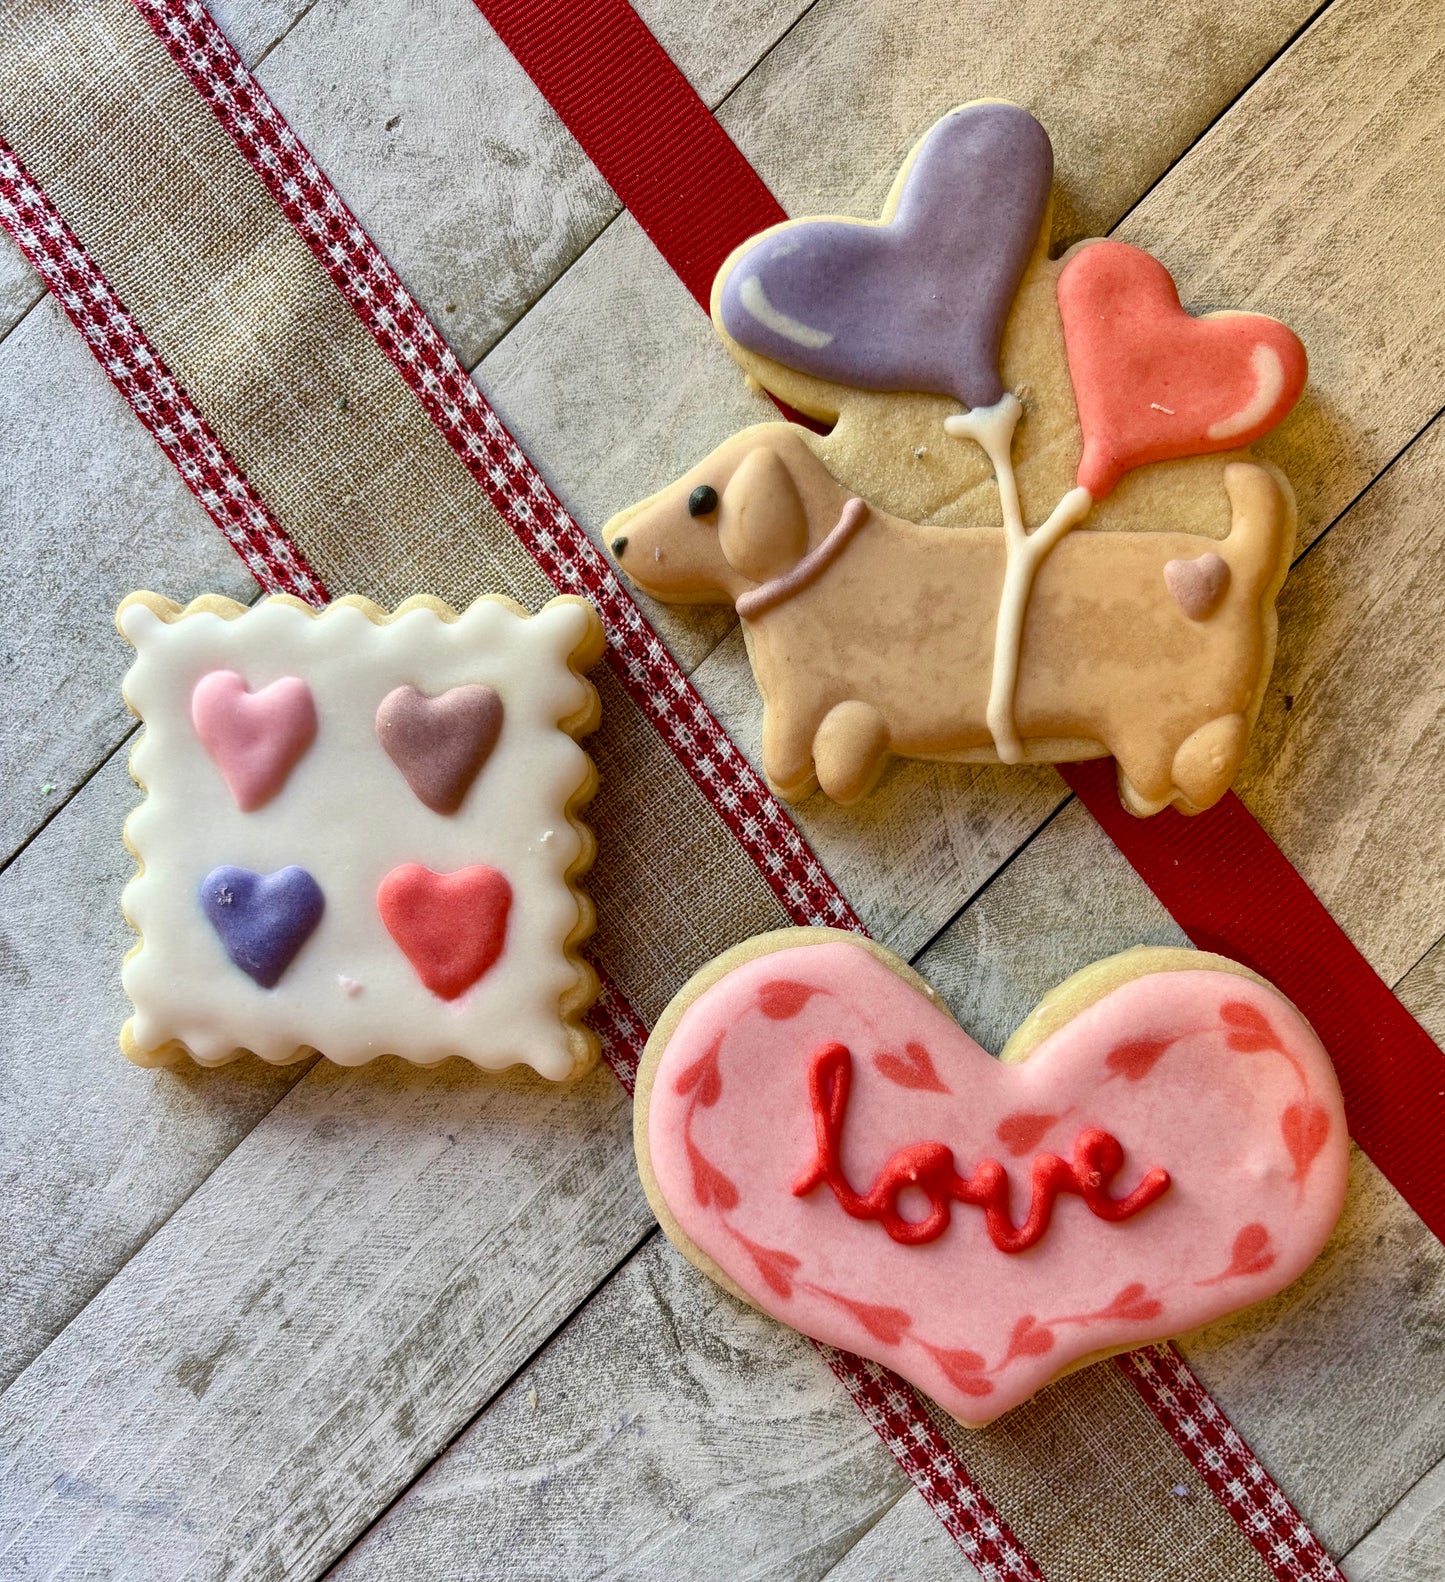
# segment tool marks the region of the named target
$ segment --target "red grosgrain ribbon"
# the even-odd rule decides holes
[[[1066,781],[1197,946],[1238,959],[1274,982],[1312,1023],[1336,1062],[1352,1135],[1435,1235],[1445,1241],[1445,1172],[1438,1167],[1439,1139],[1445,1135],[1445,1056],[1372,969],[1266,833],[1232,793],[1208,813],[1185,819],[1170,809],[1141,821],[1121,808],[1110,762],[1063,766]],[[784,212],[626,0],[572,0],[563,17],[548,0],[475,0],[618,195],[633,211],[665,260],[706,310],[713,270],[752,233],[785,218]]]
[[[725,257],[743,240],[788,216],[633,8],[622,0],[477,0],[478,7],[704,311],[708,311],[712,282]]]

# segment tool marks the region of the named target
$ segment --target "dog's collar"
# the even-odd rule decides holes
[[[756,618],[809,586],[820,577],[842,551],[866,519],[868,508],[864,500],[853,496],[844,505],[839,520],[824,539],[798,561],[789,571],[738,596],[735,602],[736,613],[744,619]]]

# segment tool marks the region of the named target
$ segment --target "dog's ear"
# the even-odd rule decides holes
[[[807,550],[807,519],[801,496],[785,463],[772,448],[758,447],[742,460],[723,490],[718,512],[719,540],[723,555],[734,570],[756,583],[763,583],[791,569]]]

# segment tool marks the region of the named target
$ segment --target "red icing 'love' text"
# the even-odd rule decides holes
[[[1036,1155],[1031,1168],[1031,1198],[1026,1219],[1016,1227],[1010,1216],[1010,1182],[1006,1169],[994,1159],[982,1159],[967,1180],[957,1173],[952,1149],[940,1142],[921,1142],[898,1151],[883,1167],[867,1194],[856,1193],[847,1179],[839,1154],[852,1080],[852,1055],[847,1047],[834,1041],[819,1048],[810,1062],[809,1094],[818,1143],[817,1158],[792,1186],[794,1196],[805,1196],[825,1180],[845,1212],[853,1218],[878,1220],[894,1242],[917,1246],[935,1240],[949,1227],[953,1200],[983,1209],[989,1237],[1001,1252],[1018,1253],[1034,1245],[1047,1231],[1058,1195],[1065,1192],[1079,1195],[1095,1216],[1108,1222],[1125,1221],[1151,1204],[1170,1187],[1170,1175],[1160,1167],[1149,1170],[1130,1194],[1116,1200],[1106,1189],[1123,1164],[1123,1148],[1113,1135],[1092,1127],[1078,1133],[1072,1164],[1053,1153]],[[913,1221],[900,1214],[899,1197],[910,1188],[920,1191],[928,1200],[929,1214]]]

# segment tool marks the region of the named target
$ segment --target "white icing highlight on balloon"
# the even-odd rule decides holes
[[[1006,560],[997,616],[993,661],[986,719],[1000,763],[1020,763],[1025,755],[1014,717],[1022,635],[1028,602],[1039,567],[1058,542],[1087,517],[1094,497],[1081,486],[1066,492],[1042,525],[1030,533],[1024,524],[1011,455],[1012,438],[1024,409],[1016,396],[1007,391],[997,404],[946,417],[943,428],[951,437],[972,439],[986,451],[995,474],[1004,524]]]
[[[1248,403],[1236,413],[1211,425],[1207,430],[1209,440],[1223,440],[1247,433],[1268,420],[1276,408],[1284,389],[1285,373],[1282,361],[1273,347],[1262,343],[1253,348],[1251,363],[1256,382],[1254,393]]]
[[[767,297],[760,278],[756,275],[748,275],[740,283],[739,296],[742,304],[757,321],[775,333],[808,350],[819,350],[829,345],[835,337],[832,333],[816,329],[775,307]]]
[[[141,1052],[178,1038],[201,1065],[222,1064],[240,1047],[281,1063],[309,1044],[340,1065],[357,1065],[387,1052],[426,1065],[456,1054],[487,1070],[523,1061],[554,1081],[572,1075],[576,1064],[559,1005],[579,976],[563,945],[578,921],[578,903],[564,876],[583,848],[563,809],[590,774],[585,752],[556,722],[586,707],[589,687],[567,664],[591,625],[587,608],[566,599],[526,619],[496,601],[479,601],[450,622],[424,607],[377,625],[359,608],[336,604],[318,617],[292,605],[268,601],[233,619],[198,612],[166,623],[144,604],[128,605],[119,619],[137,654],[124,691],[146,726],[131,763],[148,793],[126,826],[144,869],[127,887],[122,904],[144,942],[122,967],[122,982],[135,1007],[130,1033]],[[505,873],[515,893],[504,958],[472,990],[449,1004],[427,990],[385,929],[376,906],[377,887],[388,871],[412,861],[442,873],[484,863]],[[237,669],[259,687],[280,675],[303,675],[314,693],[319,725],[316,742],[291,773],[286,796],[242,814],[190,723],[189,698],[199,676],[219,668]],[[495,686],[506,706],[506,730],[458,814],[442,818],[419,801],[375,740],[375,709],[392,688],[411,683],[430,695],[479,681]],[[202,878],[220,862],[268,873],[295,863],[313,875],[327,899],[324,920],[275,989],[263,991],[231,964],[196,900]]]

